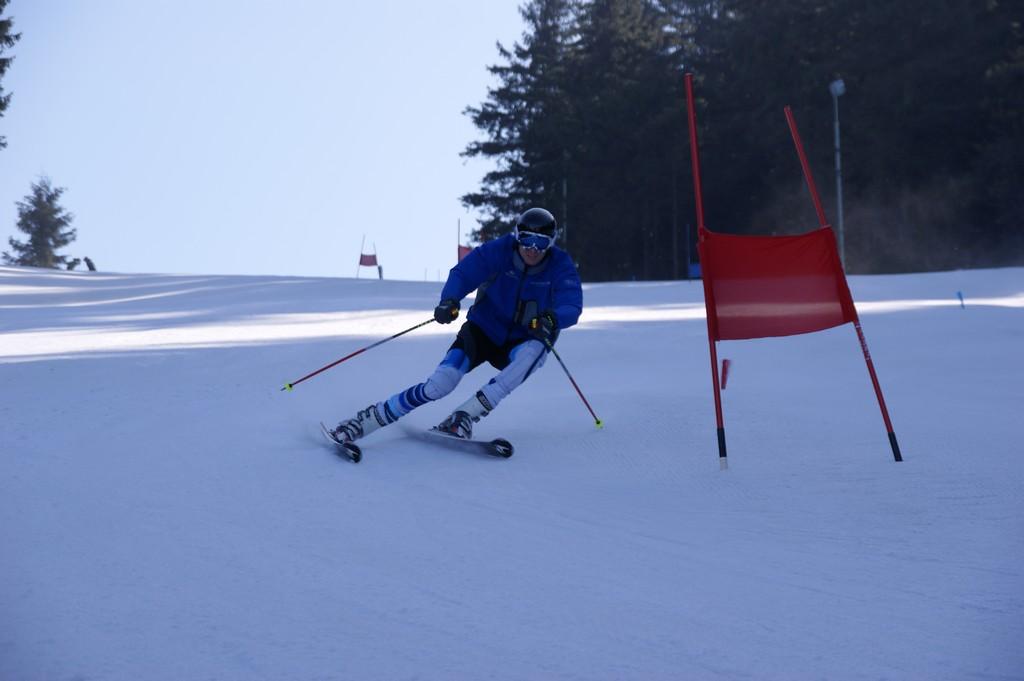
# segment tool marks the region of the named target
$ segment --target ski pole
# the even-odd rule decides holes
[[[293,387],[351,358],[364,352],[428,324],[436,320],[432,318],[427,320],[398,333],[360,349],[317,370],[291,383],[287,383],[280,389],[283,391],[291,391]]]
[[[594,419],[596,427],[599,429],[603,428],[603,422],[597,416],[561,358],[550,342],[545,338],[543,341],[552,354],[554,355],[572,384],[579,396]]]

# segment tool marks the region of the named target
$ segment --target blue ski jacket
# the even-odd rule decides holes
[[[529,268],[520,256],[514,236],[509,234],[483,244],[473,250],[451,270],[441,294],[441,300],[451,299],[460,301],[473,290],[477,290],[476,300],[466,318],[479,326],[496,345],[523,340],[529,337],[527,325],[536,316],[550,310],[555,316],[559,330],[576,324],[582,311],[582,289],[578,272],[568,253],[553,245],[538,265]]]

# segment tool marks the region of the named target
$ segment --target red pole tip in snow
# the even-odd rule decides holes
[[[903,460],[895,434],[895,433],[889,431],[888,435],[893,453],[895,462],[902,462]]]
[[[731,359],[722,359],[721,382],[721,386],[722,390],[726,390],[727,381],[731,364]]]

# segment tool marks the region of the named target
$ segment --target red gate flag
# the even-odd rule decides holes
[[[376,267],[378,264],[376,254],[360,254],[359,266],[371,266]]]
[[[464,246],[460,244],[458,247],[458,261],[460,261],[468,255],[473,249],[472,247],[468,246]]]
[[[791,109],[787,106],[784,110],[804,176],[818,217],[820,229],[796,236],[738,236],[712,232],[705,227],[700,170],[696,118],[691,74],[685,74],[685,86],[698,233],[698,246],[703,278],[720,463],[723,469],[728,468],[723,414],[720,394],[726,379],[726,367],[723,363],[722,385],[719,384],[716,343],[720,341],[800,334],[823,330],[851,322],[858,336],[889,439],[895,461],[903,461],[874,366],[847,283],[832,230],[827,221]]]
[[[709,282],[707,307],[711,332],[716,341],[792,335],[819,331],[856,320],[857,316],[839,259],[834,235],[829,227],[796,236],[735,236],[704,230],[698,246],[704,279]]]

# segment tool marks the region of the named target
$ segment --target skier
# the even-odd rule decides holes
[[[364,409],[329,432],[337,442],[353,442],[397,420],[419,406],[448,395],[468,372],[487,361],[500,372],[435,428],[458,438],[471,439],[473,424],[492,410],[546,361],[547,344],[554,344],[561,330],[576,324],[582,309],[582,291],[578,273],[568,253],[555,245],[558,224],[552,214],[543,208],[531,208],[519,216],[513,232],[475,248],[451,270],[433,316],[438,323],[449,324],[459,315],[461,299],[476,289],[477,297],[447,354],[431,375],[424,381]]]

